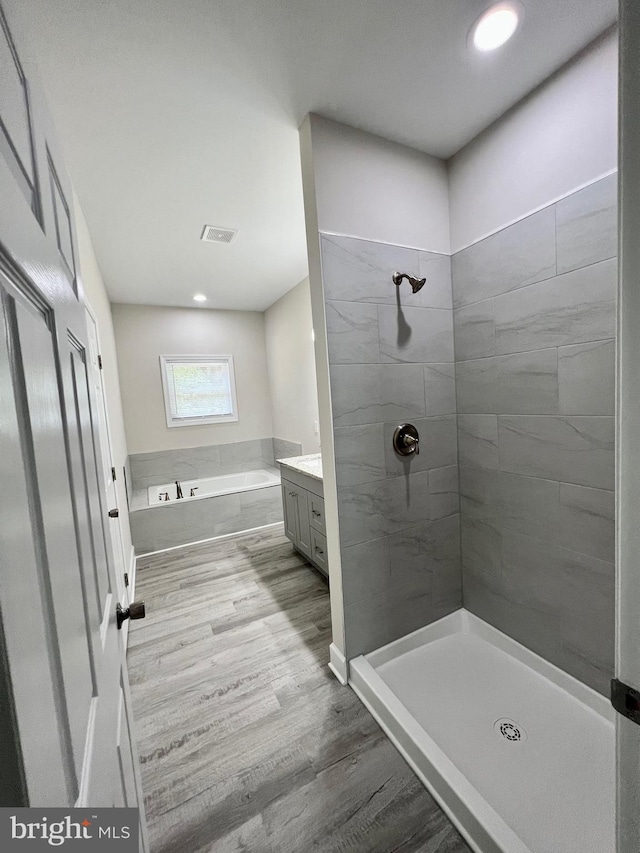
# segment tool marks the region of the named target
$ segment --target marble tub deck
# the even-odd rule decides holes
[[[152,853],[191,853],[245,851],[252,853],[305,853],[309,851],[368,851],[372,853],[470,853],[467,846],[350,688],[340,686],[327,668],[331,632],[328,588],[292,548],[280,527],[139,559],[136,595],[147,602],[147,619],[131,624],[128,660]]]

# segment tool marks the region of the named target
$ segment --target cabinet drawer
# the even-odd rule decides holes
[[[311,559],[318,568],[326,574],[328,574],[327,549],[327,541],[325,536],[321,533],[313,528],[311,528]]]
[[[309,507],[309,517],[311,526],[322,533],[326,533],[324,505],[324,499],[311,493],[308,493]]]

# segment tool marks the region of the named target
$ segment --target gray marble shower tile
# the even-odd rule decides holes
[[[468,570],[464,576],[464,606],[472,612],[515,640],[559,666],[562,655],[560,640],[560,614],[547,607],[536,607],[529,603],[519,603],[517,590],[500,578],[474,570]]]
[[[501,518],[500,511],[500,476],[498,471],[488,470],[461,465],[459,475],[460,500],[461,512],[464,518],[472,517],[487,521],[498,527]]]
[[[456,415],[412,419],[420,437],[420,453],[402,457],[396,453],[393,447],[392,438],[398,422],[389,422],[384,425],[384,446],[386,461],[386,471],[388,476],[403,476],[409,473],[444,467],[457,464],[457,448]]]
[[[499,524],[502,529],[542,539],[548,542],[557,542],[559,538],[560,484],[555,481],[501,472],[498,476],[498,502]]]
[[[454,361],[452,311],[443,309],[390,306],[378,305],[381,362],[387,362],[434,363]]]
[[[374,304],[333,301],[327,301],[325,305],[328,349],[330,364],[362,363],[380,363],[380,348],[378,334],[378,307]]]
[[[564,414],[607,415],[614,415],[615,407],[615,340],[607,340],[573,346],[561,347],[558,351],[559,388],[560,412]]]
[[[558,410],[558,360],[557,349],[549,349],[518,353],[496,357],[496,382],[493,395],[495,406],[492,410],[497,413],[524,414],[556,414]]]
[[[338,487],[370,482],[386,478],[386,468],[384,438],[384,424],[374,424],[334,428],[334,445],[337,483]]]
[[[614,419],[609,417],[595,417],[513,416],[501,415],[498,420],[500,469],[504,471],[606,489],[612,489],[614,484]]]
[[[562,483],[560,487],[560,542],[565,547],[602,560],[613,562],[615,558],[615,496],[613,491],[596,489]]]
[[[419,251],[419,277],[428,279],[420,292],[416,295],[422,298],[420,304],[427,307],[452,309],[452,283],[451,260],[450,256],[429,252]]]
[[[555,257],[555,210],[550,206],[453,255],[452,262],[454,308],[480,301],[554,276],[556,272]]]
[[[460,557],[461,520],[459,513],[426,522],[422,525],[420,531],[421,552],[426,556],[430,569],[434,572],[445,573],[449,571],[456,574],[461,573]]]
[[[393,272],[400,271],[415,276],[419,276],[419,254],[418,250],[353,238],[321,234],[322,271],[325,299],[353,302],[365,302],[387,304],[396,304],[398,293],[402,302],[409,305],[422,305],[422,291],[413,296],[406,282],[398,289],[392,280]]]
[[[349,657],[365,654],[415,630],[434,620],[431,586],[431,575],[426,573],[423,588],[416,591],[414,584],[396,587],[345,607],[345,639]]]
[[[456,363],[456,391],[458,412],[462,414],[475,413],[491,413],[496,412],[495,398],[497,387],[497,361],[495,357],[490,357]]]
[[[617,256],[617,173],[600,180],[560,201],[556,205],[557,229],[557,261],[559,274]]]
[[[478,571],[500,577],[502,572],[502,533],[496,525],[484,520],[471,516],[462,514],[461,523],[461,557],[463,569],[463,574],[470,570]]]
[[[389,537],[383,537],[343,548],[341,554],[343,600],[346,607],[354,603],[388,590],[392,585],[390,566]]]
[[[452,362],[442,364],[424,364],[426,411],[427,416],[456,414],[455,371],[455,366]]]
[[[453,465],[429,470],[429,493],[430,515],[432,520],[459,513],[459,499],[458,466]]]
[[[460,465],[468,465],[488,469],[498,469],[498,419],[496,414],[459,414],[458,419],[458,442]]]
[[[339,490],[338,500],[341,546],[344,547],[398,532],[412,526],[429,517],[428,473],[422,472],[375,482],[346,487]]]
[[[403,420],[424,417],[425,409],[423,366],[418,364],[335,365],[330,368],[334,426],[344,426],[367,423],[375,423],[393,419]]]
[[[615,335],[616,307],[617,261],[613,259],[598,263],[496,298],[495,309],[496,352],[507,353],[580,343],[611,338]]]
[[[453,314],[454,328],[455,356],[457,361],[486,357],[495,355],[494,299],[489,299],[456,309]]]
[[[615,567],[613,562],[602,561],[561,548],[564,582],[565,586],[560,607],[563,659],[559,664],[607,696],[611,680],[614,674],[615,628]]]
[[[561,549],[555,544],[542,539],[510,531],[504,531],[502,542],[502,577],[512,601],[540,613],[558,614],[564,591],[563,562],[561,556]]]

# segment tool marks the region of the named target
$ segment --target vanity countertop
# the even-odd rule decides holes
[[[293,470],[311,477],[322,482],[323,478],[322,463],[322,458],[320,453],[307,455],[276,460],[283,467]]]

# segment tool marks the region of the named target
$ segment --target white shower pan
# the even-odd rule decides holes
[[[476,852],[487,853],[615,853],[615,741],[614,712],[607,699],[465,610],[459,611],[350,663],[350,684]]]

